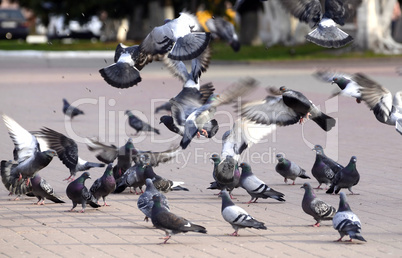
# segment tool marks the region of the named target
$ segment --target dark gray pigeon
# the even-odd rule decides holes
[[[143,185],[145,185],[145,181],[146,177],[145,172],[147,170],[151,170],[152,168],[151,166],[147,166],[139,164],[135,164],[135,165],[126,170],[122,177],[117,180],[116,183],[116,188],[114,192],[115,193],[120,193],[124,191],[127,187],[142,188]]]
[[[337,173],[336,174],[333,179],[330,188],[325,192],[328,194],[338,194],[339,192],[342,188],[347,188],[353,195],[352,187],[358,183],[360,178],[360,176],[356,168],[356,164],[357,158],[354,156],[352,156],[348,165]]]
[[[35,136],[45,141],[49,148],[54,149],[57,153],[57,155],[62,162],[70,171],[70,176],[64,180],[70,181],[74,180],[75,176],[78,171],[84,171],[94,167],[104,167],[105,164],[89,162],[80,158],[78,154],[78,146],[74,140],[56,131],[46,127],[37,132],[34,132]]]
[[[240,186],[246,190],[249,194],[251,196],[251,200],[246,203],[250,204],[252,202],[256,203],[259,197],[264,199],[271,198],[275,199],[279,201],[285,201],[284,196],[284,194],[274,190],[267,185],[254,174],[253,173],[249,164],[242,162],[239,167],[242,168],[240,180]]]
[[[53,187],[49,184],[48,184],[46,180],[42,178],[39,174],[36,174],[31,180],[32,188],[32,192],[35,197],[37,197],[38,201],[36,204],[40,205],[44,205],[45,201],[45,199],[47,199],[55,203],[65,203],[61,198],[55,194]]]
[[[293,180],[292,186],[293,184],[294,186],[296,178],[299,177],[305,179],[310,179],[310,177],[306,175],[306,171],[300,167],[300,166],[293,162],[285,158],[284,158],[282,154],[277,154],[276,157],[278,161],[278,163],[275,168],[278,173],[282,176],[284,177],[284,182],[287,183],[287,179],[289,179]]]
[[[144,220],[147,222],[149,218],[152,218],[152,208],[154,203],[153,200],[153,196],[157,194],[161,195],[161,204],[169,210],[170,209],[168,203],[167,198],[160,192],[156,189],[151,179],[147,177],[146,182],[146,188],[144,192],[139,197],[137,201],[137,207],[143,212],[145,216]]]
[[[98,205],[96,199],[87,188],[85,185],[85,181],[89,178],[91,178],[89,173],[85,171],[82,175],[70,183],[69,184],[66,189],[66,193],[68,197],[72,202],[73,203],[73,207],[69,210],[67,211],[72,212],[77,205],[77,204],[81,204],[82,206],[80,213],[84,213],[85,211],[86,206],[88,203],[91,207],[96,208],[100,207],[99,203]]]
[[[318,227],[320,226],[320,222],[324,220],[332,220],[336,212],[336,209],[332,206],[330,205],[318,198],[316,196],[313,189],[309,183],[304,183],[302,187],[305,191],[304,196],[302,200],[302,205],[301,205],[304,212],[313,217],[316,221],[316,223],[312,226],[314,227]]]
[[[64,98],[63,99],[63,113],[71,119],[78,115],[84,114],[84,112],[76,107],[70,105],[68,101]]]
[[[267,96],[264,100],[251,102],[243,104],[241,108],[241,116],[257,123],[267,124],[265,125],[275,124],[281,126],[285,126],[294,124],[298,122],[302,123],[306,119],[310,118],[325,131],[329,131],[336,125],[336,120],[322,112],[308,99],[300,92],[286,88],[283,86],[279,88],[279,90],[273,87],[269,88],[270,92],[277,95],[282,95],[280,96]]]
[[[159,130],[154,128],[150,125],[147,123],[143,121],[132,113],[131,111],[127,110],[126,110],[125,114],[128,115],[128,122],[131,127],[136,130],[136,134],[137,134],[142,131],[147,132],[155,132],[156,134],[160,134]]]
[[[354,239],[358,239],[358,240],[366,242],[366,241],[361,234],[361,223],[358,217],[354,214],[349,205],[347,201],[345,193],[341,192],[340,197],[339,207],[337,212],[333,218],[333,225],[334,229],[338,230],[340,237],[336,242],[340,242],[344,236],[349,235],[350,238],[349,243]]]
[[[231,224],[235,231],[230,235],[235,236],[239,236],[238,230],[242,228],[250,228],[261,229],[266,230],[267,229],[263,222],[259,222],[250,215],[243,209],[241,207],[237,206],[233,203],[229,194],[225,189],[223,189],[220,196],[222,198],[222,202],[221,213],[225,221]]]
[[[1,163],[0,167],[2,183],[9,192],[9,196],[14,194],[18,196],[13,200],[19,200],[20,196],[28,193],[32,192],[32,187],[31,182],[26,179],[22,179],[13,184],[13,180],[14,182],[16,180],[14,179],[19,177],[19,175],[11,175],[12,170],[15,173],[16,170],[14,169],[18,164],[18,163],[11,161],[2,160]]]
[[[235,52],[239,52],[241,45],[239,38],[232,23],[226,20],[223,17],[215,16],[206,21],[205,25],[211,33],[213,39],[217,39],[217,38],[223,41],[226,41],[232,48]]]
[[[99,178],[95,180],[90,189],[91,193],[98,202],[99,204],[99,200],[102,196],[102,198],[104,202],[104,206],[109,206],[106,202],[106,197],[115,190],[116,186],[116,182],[114,177],[113,174],[113,163],[110,163],[107,167],[103,175]]]
[[[10,172],[10,182],[13,188],[15,188],[20,184],[22,179],[26,179],[26,184],[30,184],[29,183],[30,178],[34,176],[37,172],[45,167],[52,161],[53,157],[57,155],[55,150],[49,149],[45,151],[41,151],[38,141],[36,137],[21,126],[15,121],[11,118],[3,114],[3,119],[8,129],[11,138],[15,146],[14,151],[14,158],[16,158],[17,166],[12,166],[12,170]]]
[[[166,240],[162,243],[165,244],[170,239],[172,234],[184,233],[189,232],[207,233],[205,227],[192,223],[186,219],[178,216],[171,212],[169,209],[162,205],[161,200],[161,195],[154,195],[153,198],[154,203],[152,209],[151,221],[156,228],[164,231],[166,235],[163,239]]]
[[[344,46],[353,41],[352,37],[337,27],[336,24],[343,26],[348,19],[353,16],[357,8],[363,0],[325,0],[325,8],[323,12],[320,0],[281,0],[280,2],[284,8],[301,21],[309,24],[311,28],[316,28],[307,35],[306,34],[306,39],[320,46],[331,48],[338,48]]]
[[[344,168],[343,166],[326,156],[323,149],[321,145],[315,145],[313,149],[311,150],[316,151],[316,157],[315,162],[311,170],[312,174],[317,180],[319,184],[317,188],[314,189],[323,189],[319,187],[322,185],[320,184],[330,184],[335,176],[335,174],[339,172],[340,170]]]

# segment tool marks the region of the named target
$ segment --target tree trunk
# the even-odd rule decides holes
[[[357,33],[355,43],[361,50],[371,50],[376,53],[389,54],[398,54],[402,53],[402,44],[397,43],[392,37],[391,30],[391,25],[392,13],[397,0],[363,0],[363,1],[357,12]]]

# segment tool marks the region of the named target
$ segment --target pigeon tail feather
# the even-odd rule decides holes
[[[126,63],[116,63],[101,69],[99,71],[101,75],[107,83],[114,87],[119,88],[128,88],[133,86],[137,84],[142,80],[139,72],[135,67],[130,65]]]

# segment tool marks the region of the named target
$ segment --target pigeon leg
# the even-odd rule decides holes
[[[146,216],[145,215],[144,221],[148,222],[149,220],[150,219]]]
[[[207,139],[208,137],[208,132],[204,129],[201,130],[203,136],[204,135]]]
[[[70,176],[64,179],[63,181],[65,181],[70,182],[74,180],[74,176],[72,175],[70,175]]]
[[[348,189],[352,195],[360,195],[358,193],[354,193],[351,189],[351,187],[349,188]]]
[[[105,198],[106,197],[103,197],[104,205],[102,206],[111,206],[107,204]]]
[[[231,234],[229,235],[234,236],[241,236],[238,234],[238,230],[237,230]]]
[[[284,182],[287,183],[287,178],[284,178]]]
[[[320,227],[320,222],[317,222],[317,223],[312,226],[314,227]]]
[[[28,186],[30,182],[30,178],[27,178],[26,185],[27,186]]]
[[[196,137],[199,138],[200,138],[200,134],[201,136],[200,132],[197,132]]]
[[[169,235],[166,236],[162,238],[162,239],[166,240],[162,243],[164,244],[168,243],[166,242],[172,237]]]
[[[320,187],[322,183],[320,183],[319,186],[318,186],[315,188],[313,189],[323,189]]]
[[[18,181],[21,181],[22,177],[22,174],[20,172]]]
[[[73,211],[77,205],[78,204],[73,202],[73,207],[69,210],[66,211],[69,212],[73,212]]]
[[[290,185],[295,185],[295,180],[292,181],[294,182]]]
[[[342,242],[342,240],[343,236],[338,239],[333,242]]]

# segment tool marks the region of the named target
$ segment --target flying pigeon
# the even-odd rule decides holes
[[[220,39],[227,42],[235,52],[239,51],[241,46],[238,35],[237,35],[233,24],[222,17],[216,16],[209,18],[205,23],[205,25],[209,32],[211,32],[213,40],[214,39],[218,38]]]
[[[336,242],[340,242],[344,236],[349,235],[350,238],[349,243],[354,239],[358,239],[358,240],[366,242],[366,241],[361,234],[361,223],[359,219],[356,214],[354,214],[349,205],[347,201],[345,193],[341,192],[340,197],[339,207],[337,212],[333,218],[333,225],[334,229],[338,230],[340,237]]]
[[[292,185],[296,184],[295,183],[296,178],[299,177],[305,179],[310,179],[310,177],[306,175],[306,171],[300,167],[300,166],[293,162],[285,158],[284,158],[282,154],[277,154],[276,157],[278,161],[278,163],[275,168],[276,172],[277,172],[282,176],[284,177],[284,182],[287,183],[287,179],[289,179],[293,180],[293,181]]]
[[[317,70],[313,75],[317,78],[325,82],[329,82],[337,85],[339,89],[330,97],[334,97],[340,95],[356,98],[356,102],[359,103],[361,102],[361,93],[360,91],[361,87],[354,79],[354,75],[347,74],[345,73],[341,73],[329,70]]]
[[[104,167],[105,164],[89,162],[82,159],[78,156],[78,146],[74,140],[56,131],[46,127],[37,132],[34,132],[35,136],[45,141],[48,146],[56,151],[59,158],[62,162],[70,171],[70,176],[64,180],[66,180],[71,182],[75,176],[77,171],[84,171],[94,167]]]
[[[321,184],[330,184],[335,176],[335,174],[339,172],[340,170],[344,168],[343,166],[326,156],[323,149],[321,145],[315,145],[313,149],[311,150],[316,151],[316,157],[315,161],[311,170],[313,176],[315,177],[319,184],[317,188],[314,189],[320,189]]]
[[[225,221],[231,224],[235,231],[230,235],[235,236],[239,236],[238,230],[242,228],[250,228],[261,229],[266,230],[267,229],[263,222],[260,222],[255,219],[244,210],[240,207],[235,205],[232,201],[228,193],[224,188],[220,196],[222,199],[222,204],[221,213]]]
[[[115,190],[116,186],[116,182],[114,177],[113,174],[113,163],[110,163],[107,167],[103,175],[99,178],[95,180],[90,189],[91,194],[93,195],[96,200],[100,200],[101,196],[104,202],[104,206],[109,206],[106,202],[106,197]]]
[[[168,209],[169,210],[170,209],[168,203],[167,198],[161,193],[156,189],[151,179],[147,177],[146,182],[146,188],[144,192],[139,197],[137,201],[137,207],[143,212],[145,216],[144,220],[146,221],[150,218],[152,218],[152,208],[154,203],[153,200],[153,196],[157,194],[161,195],[161,205]]]
[[[162,205],[161,196],[157,194],[153,196],[153,201],[154,203],[152,209],[151,221],[156,228],[165,231],[166,236],[162,239],[166,240],[162,243],[165,244],[170,239],[172,234],[184,233],[192,231],[193,232],[204,233],[208,233],[205,227],[192,223],[186,219],[178,216],[171,212],[169,209]]]
[[[343,26],[346,20],[354,15],[355,11],[362,1],[363,0],[325,0],[325,8],[323,12],[320,0],[281,0],[280,2],[284,8],[301,21],[309,24],[311,28],[316,28],[306,35],[306,39],[320,46],[328,48],[338,48],[344,46],[353,41],[352,37],[337,27],[336,24]]]
[[[136,130],[136,134],[137,134],[142,131],[147,132],[155,132],[156,134],[160,134],[159,130],[154,128],[147,123],[143,121],[132,113],[131,111],[127,110],[126,110],[125,114],[128,115],[128,120],[129,124],[132,128]]]
[[[251,102],[243,104],[241,108],[241,112],[242,116],[257,123],[267,124],[265,125],[276,124],[282,126],[292,125],[298,122],[302,122],[306,119],[310,118],[325,131],[329,131],[336,125],[336,120],[320,111],[317,107],[300,92],[286,88],[283,86],[278,90],[272,87],[268,89],[274,94],[280,95],[282,96],[274,96],[268,95],[264,100]]]
[[[11,185],[15,188],[19,183],[20,185],[22,179],[26,179],[26,183],[28,186],[30,178],[34,176],[37,172],[45,167],[52,161],[53,157],[57,155],[55,150],[49,149],[45,151],[41,151],[37,138],[21,126],[15,121],[11,118],[3,114],[3,119],[8,129],[11,138],[13,142],[15,147],[14,152],[14,156],[16,159],[17,165],[12,167],[10,174]]]
[[[396,92],[393,97],[392,94],[389,90],[382,86],[378,83],[369,78],[365,75],[361,73],[356,73],[354,79],[361,87],[361,98],[373,112],[377,120],[382,123],[395,126],[396,130],[402,135],[402,91]]]
[[[65,203],[60,197],[56,195],[52,186],[44,179],[37,173],[34,177],[31,178],[32,192],[35,197],[37,197],[38,201],[36,204],[40,205],[44,205],[46,199],[50,200],[55,203]]]
[[[239,167],[242,168],[240,180],[240,186],[246,190],[251,197],[251,200],[247,204],[253,203],[257,202],[258,198],[262,198],[264,199],[271,198],[275,199],[279,201],[285,201],[283,193],[278,192],[271,188],[261,180],[253,173],[249,164],[242,162]]]
[[[69,199],[72,200],[73,206],[69,211],[72,212],[77,205],[77,204],[81,204],[83,209],[79,212],[84,214],[86,206],[88,203],[91,207],[96,208],[100,207],[99,203],[98,205],[96,199],[87,188],[85,185],[85,181],[89,178],[91,178],[89,173],[87,172],[83,172],[81,176],[74,180],[75,181],[70,182],[66,189],[66,193]]]
[[[309,183],[304,183],[302,187],[300,187],[305,189],[305,191],[304,196],[302,202],[302,207],[303,211],[309,215],[310,215],[316,220],[316,224],[313,225],[313,227],[319,227],[322,220],[332,220],[336,212],[336,209],[332,206],[323,201],[316,197],[316,196],[313,189]]]
[[[63,113],[71,119],[72,119],[76,116],[82,114],[84,114],[84,112],[76,107],[70,105],[68,101],[64,98],[63,99]]]
[[[161,60],[165,54],[171,59],[176,60],[190,60],[197,57],[208,47],[210,39],[210,33],[201,32],[197,21],[194,15],[188,13],[182,12],[179,17],[173,20],[168,20],[164,25],[154,28],[139,45],[128,47],[120,43],[116,48],[114,60],[115,63],[98,71],[107,83],[114,87],[121,88],[127,88],[138,84],[141,80],[139,71],[147,64],[155,60]]]
[[[347,188],[353,195],[352,187],[358,183],[360,179],[360,176],[356,168],[356,164],[357,158],[354,156],[352,156],[348,165],[341,170],[335,175],[330,187],[326,192],[328,194],[338,194],[339,192],[342,188]]]

